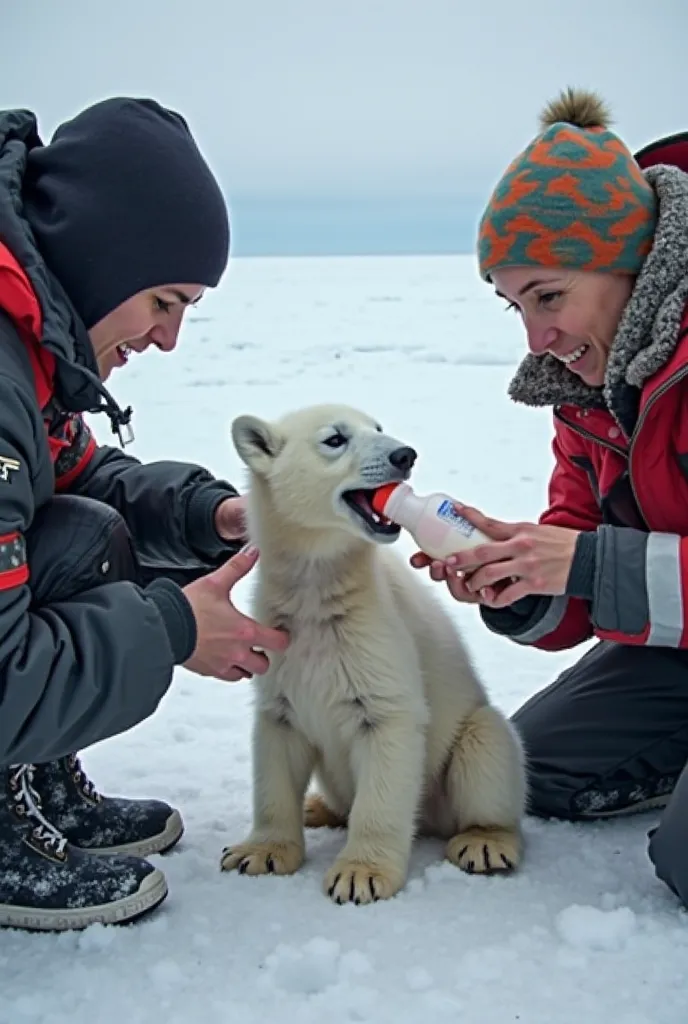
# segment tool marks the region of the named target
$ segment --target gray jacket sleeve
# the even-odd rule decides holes
[[[70,492],[99,500],[117,510],[126,520],[145,579],[164,574],[179,581],[182,585],[219,566],[238,550],[242,543],[229,543],[220,538],[214,526],[214,516],[217,506],[225,499],[239,494],[229,482],[217,480],[201,466],[171,461],[161,461],[145,464],[117,447],[100,446],[69,488]]]
[[[602,525],[596,531],[593,567],[590,578],[591,618],[598,634],[605,634],[616,641],[674,648],[688,648],[688,634],[684,601],[683,539],[678,534],[643,531],[631,528]]]
[[[554,631],[560,624],[566,611],[567,603],[566,598],[554,598],[546,596],[530,595],[503,609],[493,609],[486,606],[479,606],[479,612],[484,623],[491,631],[524,645],[533,645]]]
[[[151,715],[170,686],[175,665],[188,659],[196,643],[195,625],[190,606],[180,589],[169,580],[160,580],[146,589],[129,582],[112,583],[86,591],[72,599],[38,606],[33,601],[25,535],[35,517],[33,478],[41,471],[40,452],[44,428],[31,397],[0,375],[0,764],[49,760],[124,731]]]
[[[518,643],[528,645],[538,643],[560,626],[568,610],[568,597],[577,597],[591,603],[593,597],[593,583],[595,567],[595,554],[597,533],[593,531],[582,531],[579,535],[567,584],[565,594],[557,597],[529,595],[502,609],[494,609],[484,606],[480,606],[480,613],[484,622],[491,631],[508,637]]]
[[[688,647],[688,616],[684,605],[683,554],[682,538],[676,534],[653,532],[604,524],[594,530],[580,533],[564,596],[550,598],[530,596],[505,609],[480,608],[481,615],[488,628],[521,643],[537,642],[557,628],[565,615],[570,597],[585,601],[593,633],[600,637],[621,643],[680,648]]]

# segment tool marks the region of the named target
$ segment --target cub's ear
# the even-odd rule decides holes
[[[232,423],[231,432],[234,446],[239,456],[249,468],[260,474],[265,474],[269,469],[270,465],[283,446],[284,440],[272,424],[257,417],[249,415],[243,415],[236,418]]]

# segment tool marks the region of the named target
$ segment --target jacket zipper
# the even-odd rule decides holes
[[[626,458],[628,457],[628,449],[614,444],[601,438],[596,434],[572,422],[567,418],[558,413],[558,418],[573,430],[573,431],[603,447],[607,448]]]
[[[641,427],[648,413],[658,398],[664,395],[668,390],[687,376],[688,376],[688,365],[685,365],[664,383],[652,396],[643,410],[637,422],[630,440],[628,450],[628,472],[629,482],[639,511],[644,521],[648,522],[640,503],[633,479],[631,460],[637,438]]]

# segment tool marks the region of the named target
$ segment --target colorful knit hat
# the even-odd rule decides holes
[[[610,117],[605,104],[596,94],[569,88],[546,107],[540,118],[541,132],[511,163],[494,190],[480,222],[478,241],[479,274],[487,281],[495,268],[509,266],[543,266],[637,274],[650,250],[657,220],[656,195],[626,145],[609,129]]]

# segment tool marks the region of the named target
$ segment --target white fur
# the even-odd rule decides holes
[[[260,547],[254,613],[259,622],[288,629],[292,641],[284,655],[270,655],[270,671],[256,680],[253,741],[254,825],[249,838],[223,852],[222,867],[254,873],[297,871],[304,858],[304,796],[313,777],[319,793],[306,799],[305,822],[311,825],[348,825],[347,843],[324,879],[324,888],[336,902],[364,902],[391,896],[405,884],[413,835],[423,833],[447,838],[446,857],[466,871],[507,870],[519,862],[526,791],[524,756],[515,728],[490,704],[447,611],[416,575],[390,548],[379,545],[341,500],[341,491],[402,478],[387,458],[402,443],[381,433],[367,416],[346,406],[318,406],[294,413],[275,424],[241,416],[233,426],[234,444],[251,471],[248,518],[250,537]],[[346,436],[346,446],[334,452],[322,442],[336,428]]]

